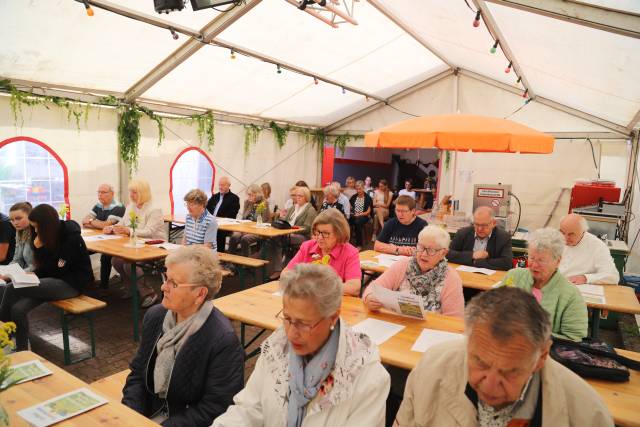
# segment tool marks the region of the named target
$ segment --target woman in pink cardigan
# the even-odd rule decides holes
[[[443,229],[436,226],[428,225],[419,234],[416,255],[397,261],[365,290],[363,298],[365,304],[371,311],[376,311],[383,307],[373,294],[371,286],[378,285],[395,291],[406,292],[422,296],[424,303],[424,310],[439,313],[444,315],[462,318],[464,313],[464,301],[462,283],[458,273],[448,265],[446,258],[450,241],[450,235]]]

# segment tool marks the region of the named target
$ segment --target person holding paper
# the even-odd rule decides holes
[[[218,226],[215,217],[206,210],[207,196],[201,189],[193,189],[184,196],[184,201],[188,211],[188,214],[185,219],[185,226],[182,243],[184,245],[200,244],[210,249],[217,250],[217,230]]]
[[[121,221],[125,211],[125,206],[114,198],[115,194],[113,186],[105,183],[99,186],[97,191],[98,197],[98,201],[82,221],[82,226],[86,228],[90,228],[102,230],[107,226],[111,226]],[[105,289],[109,286],[109,281],[112,265],[112,256],[101,253],[100,260],[100,286]]]
[[[374,244],[374,250],[378,252],[396,255],[401,255],[410,256],[414,254],[418,239],[418,235],[423,228],[429,224],[423,219],[416,216],[416,203],[415,199],[406,195],[401,195],[396,199],[395,206],[396,217],[387,221],[377,238]]]
[[[268,203],[264,198],[262,188],[256,184],[251,184],[246,189],[247,198],[244,202],[242,217],[243,220],[257,221],[259,215],[264,223],[269,222],[271,216]],[[238,246],[242,247],[240,253],[244,256],[250,256],[251,245],[259,241],[260,237],[253,234],[237,232],[233,232],[230,239],[228,253],[239,253]],[[262,205],[263,209],[259,214],[258,207]]]
[[[331,208],[320,213],[315,219],[311,227],[313,239],[303,243],[284,271],[290,270],[300,263],[312,263],[330,265],[340,277],[343,283],[344,295],[359,296],[361,285],[361,271],[358,250],[349,243],[350,231],[349,226],[341,211]]]
[[[560,231],[563,235],[566,243],[560,265],[559,270],[570,282],[577,285],[586,283],[597,284],[617,284],[620,278],[619,274],[606,243],[588,232],[588,224],[586,219],[577,214],[569,214],[560,221]]]
[[[136,236],[144,238],[166,240],[166,233],[161,210],[153,206],[151,189],[147,181],[136,179],[130,182],[128,186],[130,202],[121,221],[114,225],[104,227],[103,232],[107,234],[116,234],[128,236],[134,231],[131,225],[134,218],[137,223]],[[129,298],[131,264],[126,262],[121,258],[117,257],[113,260],[113,266],[118,272],[122,278],[124,290],[123,298]],[[144,280],[138,280],[137,284],[140,295],[141,307],[146,308],[156,303],[158,298],[153,288],[147,285]],[[137,277],[142,277],[143,273],[142,269],[137,267]]]
[[[16,237],[15,235],[16,245],[14,255],[11,264],[17,264],[26,272],[31,272],[35,268],[33,254],[33,250],[31,246],[31,240],[32,232],[28,217],[33,208],[29,202],[20,202],[11,206],[9,214],[12,224],[16,231]]]
[[[375,311],[382,309],[382,305],[373,294],[373,286],[379,286],[396,291],[414,294],[422,297],[425,311],[430,311],[449,316],[462,317],[464,310],[464,299],[461,279],[457,272],[449,266],[446,257],[450,241],[449,234],[442,228],[432,225],[424,228],[418,235],[418,242],[415,255],[397,261],[365,289],[363,296],[363,300],[368,309]]]
[[[576,341],[581,341],[583,337],[587,336],[588,320],[587,308],[585,302],[578,289],[563,276],[558,269],[565,248],[563,235],[557,230],[550,227],[537,230],[530,235],[528,243],[528,267],[512,269],[503,278],[502,283],[507,286],[516,286],[534,295],[551,317],[552,334],[556,336]]]
[[[217,257],[213,251],[200,245],[183,247],[168,254],[165,263],[167,270],[162,287],[163,295],[162,304],[149,309],[144,318],[140,346],[130,365],[131,372],[127,378],[123,391],[122,403],[154,421],[166,426],[179,427],[208,427],[214,419],[226,411],[234,395],[242,389],[244,382],[244,352],[229,321],[213,304],[213,299],[221,287],[222,276]]]
[[[6,265],[10,263],[14,256],[15,244],[15,235],[16,231],[13,226],[9,217],[0,212],[0,265]]]
[[[390,384],[389,375],[381,364],[377,347],[367,335],[355,332],[339,317],[342,298],[342,283],[335,271],[327,266],[312,264],[301,264],[283,274],[281,280],[283,309],[276,316],[284,324],[262,343],[260,355],[253,372],[244,389],[234,397],[234,405],[213,422],[213,427],[266,426],[360,426],[383,427],[385,418],[385,404]]]
[[[45,302],[70,298],[80,295],[87,284],[93,281],[93,272],[85,243],[80,234],[81,230],[79,224],[71,220],[65,221],[59,219],[59,215],[55,208],[45,203],[35,207],[30,213],[28,217],[33,233],[30,244],[34,253],[35,268],[33,272],[39,279],[39,285],[35,286],[16,288],[12,285],[0,287],[0,320],[15,322],[17,327],[16,338],[16,351],[27,350],[29,333],[28,312]]]
[[[511,237],[506,231],[497,226],[493,211],[490,207],[484,206],[476,209],[473,215],[473,225],[459,229],[456,233],[451,243],[448,258],[450,262],[483,268],[506,271],[512,267],[512,261],[513,257]]]
[[[605,403],[591,386],[571,371],[549,357],[551,343],[551,323],[548,314],[530,294],[514,288],[498,288],[480,294],[472,299],[465,311],[465,340],[448,341],[429,348],[409,375],[402,402],[393,425],[400,427],[430,426],[435,427],[466,426],[578,426],[613,427],[614,423]]]

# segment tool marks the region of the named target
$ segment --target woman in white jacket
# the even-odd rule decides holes
[[[342,281],[329,266],[314,264],[300,264],[282,276],[283,310],[276,316],[283,320],[283,326],[275,331],[262,345],[262,351],[255,368],[245,388],[234,397],[234,404],[213,422],[213,427],[262,426],[268,427],[359,426],[384,426],[385,405],[390,383],[389,375],[381,364],[377,348],[366,335],[354,332],[339,316],[342,297]]]

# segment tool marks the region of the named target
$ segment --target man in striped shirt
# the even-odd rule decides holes
[[[209,213],[206,208],[207,198],[206,194],[198,188],[190,191],[183,197],[188,211],[185,222],[185,226],[182,244],[188,245],[195,244],[203,244],[217,252],[217,232],[218,226],[214,216]]]

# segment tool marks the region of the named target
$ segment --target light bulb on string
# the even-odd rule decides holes
[[[479,27],[480,23],[480,19],[481,13],[479,9],[476,13],[475,19],[474,19],[473,23],[473,27]]]
[[[523,98],[527,98],[528,96],[528,89],[525,89],[525,90],[522,95]]]
[[[232,49],[230,49],[230,59],[234,60],[235,58],[236,60],[236,55],[234,50]]]
[[[512,62],[510,61],[507,67],[505,68],[504,72],[506,73],[510,73],[511,71],[512,66]]]
[[[172,28],[170,27],[169,29],[171,33],[172,37],[174,40],[178,40],[179,36],[177,32]]]
[[[365,101],[368,102],[369,102],[370,98],[367,96],[365,96]]]
[[[516,83],[520,83],[522,79],[523,78],[519,76],[516,82]]]
[[[346,91],[344,87],[342,87],[341,90],[342,90],[342,94],[346,94]]]
[[[277,73],[279,74],[283,73],[282,72],[281,68],[279,64],[277,64]]]
[[[491,54],[495,54],[497,50],[497,45],[498,47],[499,42],[497,39],[492,47],[491,46],[490,52]]]
[[[314,77],[314,85],[318,85],[319,83],[318,79],[316,78],[318,77]]]
[[[94,16],[94,12],[90,5],[89,5],[88,1],[83,1],[84,7],[85,5],[87,15],[91,17]]]

